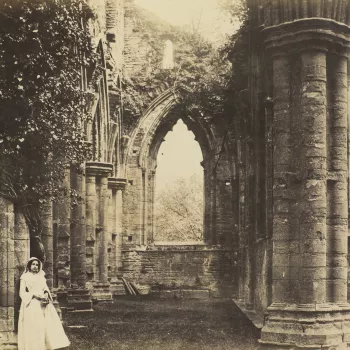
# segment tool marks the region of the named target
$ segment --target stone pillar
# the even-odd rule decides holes
[[[42,242],[44,247],[46,260],[43,263],[43,270],[45,271],[45,275],[48,287],[52,290],[53,286],[53,263],[54,265],[53,256],[53,223],[52,206],[52,202],[50,201],[42,205],[40,212],[41,219],[42,223]]]
[[[125,289],[122,282],[118,278],[119,273],[122,266],[122,224],[123,202],[123,192],[127,184],[127,180],[122,178],[108,178],[108,185],[112,192],[112,201],[111,205],[114,211],[112,217],[114,218],[114,222],[110,224],[111,226],[111,230],[115,236],[114,245],[113,249],[115,253],[113,256],[114,261],[112,263],[114,270],[113,276],[111,279],[111,284],[110,289],[113,295],[121,295],[125,294]]]
[[[87,162],[86,167],[88,169],[89,177],[95,175],[97,181],[100,185],[100,189],[99,193],[100,197],[96,202],[99,206],[95,212],[99,214],[99,223],[102,230],[101,233],[101,241],[99,247],[95,247],[99,250],[94,253],[99,256],[94,259],[97,263],[96,269],[98,270],[98,279],[93,282],[92,298],[97,301],[112,301],[112,295],[109,290],[108,269],[108,244],[109,240],[108,217],[108,176],[113,172],[113,165],[108,163],[94,162]],[[93,207],[90,207],[91,211],[89,211],[90,218],[88,219],[93,224],[93,220],[91,217]],[[92,185],[90,189],[92,192]],[[89,204],[92,204],[91,200]]]
[[[346,300],[347,289],[346,278],[347,269],[345,259],[347,252],[346,236],[347,216],[346,202],[347,194],[346,182],[347,162],[345,158],[346,150],[346,106],[346,61],[340,57],[331,58],[326,45],[305,45],[299,48],[293,47],[293,55],[288,51],[286,56],[278,54],[273,57],[274,75],[274,119],[273,123],[274,159],[274,186],[273,190],[274,206],[273,244],[272,261],[273,276],[272,303],[268,308],[268,313],[265,324],[261,332],[261,343],[267,346],[288,347],[292,349],[307,348],[339,348],[349,341],[349,316],[350,306]],[[289,71],[288,65],[293,61],[299,64]],[[288,72],[292,72],[293,76],[288,80]]]
[[[61,292],[57,292],[58,298],[60,293],[65,293],[64,290],[70,286],[70,275],[71,277],[70,268],[70,220],[71,216],[70,203],[70,168],[69,166],[65,169],[65,173],[63,183],[63,189],[65,193],[62,203],[57,203],[57,261],[56,261],[58,280],[58,288]]]
[[[295,295],[295,290],[293,291],[291,284],[289,264],[291,251],[290,240],[290,232],[291,228],[290,224],[289,205],[289,189],[287,185],[287,176],[289,172],[290,156],[290,149],[289,145],[290,139],[290,77],[291,73],[289,59],[287,55],[278,55],[273,58],[274,106],[274,151],[273,155],[274,175],[274,208],[273,229],[274,233],[273,240],[273,247],[274,251],[272,271],[273,283],[273,293],[272,298],[275,303],[286,301],[293,302]]]
[[[30,257],[30,236],[28,227],[24,216],[22,212],[16,208],[14,215],[14,250],[16,253],[14,256],[14,286],[15,296],[14,300],[15,314],[15,328],[17,329],[18,322],[18,318],[21,301],[19,294],[20,284],[20,278],[25,269],[27,263]],[[1,347],[1,340],[0,342],[0,349]]]
[[[327,168],[326,132],[327,128],[326,121],[326,55],[324,51],[312,50],[301,52],[301,116],[303,124],[303,145],[301,159],[301,172],[305,178],[302,184],[300,196],[300,219],[301,257],[300,302],[308,304],[326,303],[326,232],[327,190],[326,186]]]
[[[8,200],[0,196],[0,348],[9,349],[16,349],[16,341],[14,332],[15,328],[14,319],[14,283],[15,279],[14,272],[14,211],[13,204]]]
[[[96,179],[94,171],[87,167],[86,168],[86,231],[87,237],[86,260],[86,271],[88,280],[88,284],[91,289],[94,280],[95,282],[96,274],[95,267],[96,261],[96,245],[95,247],[96,236]]]
[[[149,172],[148,179],[149,186],[148,197],[148,208],[147,212],[148,218],[147,233],[146,235],[147,239],[145,243],[146,244],[153,243],[154,241],[154,232],[155,226],[154,219],[155,211],[154,213],[155,203],[155,196],[156,184],[155,182],[156,172],[153,170]]]
[[[72,189],[75,189],[82,198],[81,202],[77,204],[73,203],[71,214],[71,289],[68,290],[68,306],[75,310],[84,311],[92,311],[92,304],[90,292],[86,287],[86,246],[85,195],[86,188],[85,183],[85,166],[82,164],[78,170],[72,165],[71,172],[71,185]]]
[[[103,229],[103,233],[101,238],[101,242],[99,255],[100,257],[99,261],[100,263],[98,267],[99,271],[100,282],[107,283],[108,281],[108,240],[109,242],[108,232],[108,180],[107,176],[101,176],[100,205],[99,211],[100,213],[100,223]]]
[[[327,300],[331,302],[340,303],[347,303],[347,246],[348,234],[347,181],[347,169],[348,165],[347,142],[348,123],[347,116],[348,109],[347,100],[347,88],[348,63],[346,57],[337,55],[330,55],[329,59],[330,63],[329,85],[328,129],[329,134],[328,141],[328,158],[327,207]]]
[[[72,186],[82,198],[81,202],[75,205],[73,205],[71,215],[72,220],[71,243],[71,275],[72,287],[85,288],[86,278],[85,256],[86,246],[85,205],[85,170],[82,165],[78,170],[73,169],[72,176]]]
[[[148,178],[147,169],[142,169],[142,204],[141,209],[142,207],[141,222],[141,229],[140,244],[142,245],[146,245],[147,243],[147,238],[148,218],[148,200],[147,202],[148,196]]]

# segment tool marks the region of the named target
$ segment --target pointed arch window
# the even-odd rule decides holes
[[[162,69],[170,69],[174,68],[173,45],[173,44],[170,40],[166,40],[164,44],[163,58],[162,61]]]

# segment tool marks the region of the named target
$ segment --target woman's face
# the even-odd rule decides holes
[[[30,266],[30,271],[33,272],[38,272],[39,270],[39,262],[37,260],[33,260]]]

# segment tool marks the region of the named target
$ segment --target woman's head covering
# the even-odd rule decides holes
[[[39,272],[43,271],[42,270],[42,263],[39,259],[35,257],[31,257],[28,261],[26,265],[26,269],[25,272],[29,272],[31,271],[30,268],[33,261],[38,261],[39,265],[38,273]]]

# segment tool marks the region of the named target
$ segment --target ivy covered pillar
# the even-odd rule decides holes
[[[346,55],[348,43],[342,35],[337,36],[337,30],[342,31],[343,27],[334,25],[332,36],[328,38],[321,26],[327,23],[309,19],[306,26],[299,21],[265,29],[265,44],[272,60],[273,72],[273,142],[274,146],[273,161],[273,188],[272,279],[272,303],[268,308],[260,342],[267,348],[310,349],[344,349],[350,342],[350,306],[347,301],[347,229],[348,223],[347,200],[348,196],[347,181],[348,177],[347,138],[347,60]]]

